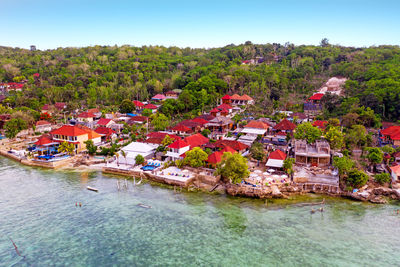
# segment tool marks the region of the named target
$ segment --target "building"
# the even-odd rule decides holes
[[[102,112],[97,108],[94,108],[90,109],[86,112],[94,114],[94,119],[100,119],[102,115]]]
[[[135,157],[139,155],[143,156],[146,159],[151,159],[154,155],[158,146],[159,145],[150,144],[139,142],[132,142],[126,146],[121,149],[121,150],[125,152],[125,158],[121,152],[119,152],[119,156],[117,159],[118,164],[136,165],[135,164],[136,162]]]
[[[249,147],[249,146],[236,140],[217,140],[214,144],[213,142],[214,147],[218,149],[223,149],[227,147],[229,147],[233,149],[237,152],[242,153],[246,151]]]
[[[132,102],[134,103],[136,110],[140,110],[144,108],[145,105],[143,105],[145,104],[137,100],[133,100]]]
[[[166,133],[164,132],[152,132],[148,134],[147,135],[147,139],[143,142],[149,143],[161,145],[165,137],[168,136],[173,140],[175,141],[182,138],[175,135]]]
[[[162,94],[157,94],[151,98],[152,101],[159,102],[164,101],[166,98],[166,96]]]
[[[387,128],[380,131],[381,136],[382,134],[382,139],[383,139],[385,143],[387,143],[391,144],[395,146],[400,146],[400,126],[391,126]]]
[[[153,112],[151,113],[156,113],[156,112],[158,108],[156,105],[149,103],[150,104],[146,104],[144,107],[144,109],[149,109]]]
[[[321,167],[325,167],[330,165],[330,146],[326,140],[318,140],[313,144],[309,144],[304,140],[295,140],[295,160],[296,164],[301,165],[307,165]]]
[[[145,116],[134,116],[136,117],[131,117],[127,122],[128,125],[139,124],[146,124],[148,122],[149,118]]]
[[[287,155],[282,151],[278,149],[269,154],[268,159],[265,166],[270,168],[277,169],[283,169],[284,160],[286,159]]]
[[[211,131],[211,136],[215,138],[221,137],[225,135],[228,131],[232,129],[233,125],[233,121],[227,117],[219,116],[211,120],[206,124],[205,123],[205,127]]]
[[[117,137],[116,132],[110,128],[102,126],[99,127],[95,129],[95,132],[98,133],[101,137],[101,142],[106,142],[111,140]]]
[[[398,181],[400,176],[400,165],[398,165],[390,167],[391,173],[392,181]]]
[[[77,121],[80,122],[89,122],[89,123],[94,121],[95,115],[93,113],[87,112],[84,112],[80,113],[77,117]]]
[[[98,120],[96,124],[98,125],[96,126],[103,127],[111,127],[112,124],[116,124],[115,123],[112,119],[100,118],[102,119]]]
[[[38,132],[42,132],[40,133],[46,132],[50,132],[52,129],[52,124],[49,122],[45,120],[41,120],[37,121],[35,125],[36,127],[35,131]]]
[[[190,147],[190,149],[193,149],[195,147],[201,147],[208,143],[209,141],[210,140],[202,135],[203,134],[198,133],[193,135],[185,137],[184,140]]]
[[[86,150],[86,145],[84,142],[88,140],[92,140],[94,144],[101,143],[101,136],[95,132],[89,129],[85,129],[75,126],[69,125],[65,125],[61,127],[50,132],[50,135],[53,141],[60,143],[66,141],[66,142],[74,144],[75,148],[75,152],[79,153],[80,152]]]
[[[165,97],[166,95],[166,99],[178,99],[179,93],[174,91],[170,91],[166,92]]]
[[[190,148],[189,144],[188,144],[184,141],[181,139],[179,139],[177,140],[168,146],[168,150],[166,156],[171,160],[183,159],[183,154],[185,154]]]
[[[322,112],[322,107],[321,100],[324,95],[325,94],[319,93],[317,93],[310,97],[304,104],[304,113],[309,117],[314,117]]]
[[[273,127],[273,130],[276,132],[281,132],[288,133],[292,134],[295,130],[297,126],[296,125],[285,118],[286,119],[284,119]]]

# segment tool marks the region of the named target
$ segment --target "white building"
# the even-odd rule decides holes
[[[147,159],[151,158],[154,154],[158,145],[144,143],[138,142],[133,142],[128,145],[121,149],[121,150],[125,152],[127,158],[123,157],[123,156],[121,152],[119,152],[119,156],[117,160],[119,164],[122,164],[135,165],[135,159],[137,155],[141,155],[146,159]]]

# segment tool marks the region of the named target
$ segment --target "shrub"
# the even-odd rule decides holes
[[[383,173],[375,175],[374,180],[380,184],[382,185],[391,181],[390,175],[387,173]]]

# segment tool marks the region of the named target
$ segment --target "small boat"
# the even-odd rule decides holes
[[[144,208],[149,208],[147,209],[153,208],[151,206],[140,203],[136,206],[138,206]]]
[[[87,186],[87,190],[94,191],[94,192],[98,192],[98,189],[93,187]]]

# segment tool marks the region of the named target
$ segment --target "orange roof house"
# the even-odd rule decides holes
[[[210,140],[202,135],[203,134],[198,133],[193,135],[192,135],[185,138],[184,141],[189,145],[191,149],[195,147],[200,147],[208,143],[209,141]]]

